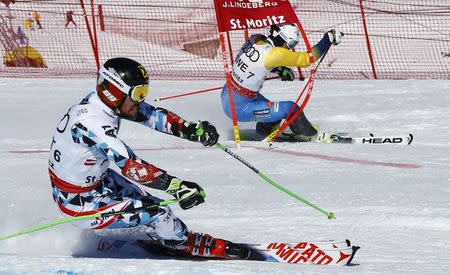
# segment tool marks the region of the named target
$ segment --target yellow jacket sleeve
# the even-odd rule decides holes
[[[294,52],[290,50],[280,47],[273,47],[269,52],[265,60],[264,65],[266,69],[271,69],[277,67],[283,66],[292,67],[308,67],[310,64],[309,56],[307,52]]]

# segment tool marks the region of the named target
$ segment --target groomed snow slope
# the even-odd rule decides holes
[[[173,205],[174,212],[192,229],[239,242],[315,240],[349,238],[353,243],[362,247],[354,259],[355,267],[329,267],[234,261],[190,261],[143,259],[77,258],[71,256],[80,240],[81,231],[70,223],[0,242],[0,274],[291,274],[298,273],[311,274],[445,274],[450,268],[450,257],[448,251],[450,244],[450,163],[449,159],[450,81],[404,81],[318,81],[306,113],[309,119],[318,123],[321,128],[333,132],[347,132],[353,135],[413,133],[416,140],[409,146],[391,145],[287,144],[279,144],[272,150],[256,142],[243,142],[241,151],[233,150],[275,181],[320,206],[335,213],[337,219],[331,220],[269,185],[249,169],[217,148],[205,148],[198,144],[161,134],[138,125],[124,122],[119,136],[143,158],[177,176],[200,183],[207,193],[206,203],[186,212]],[[63,218],[52,200],[47,170],[47,154],[38,151],[48,149],[55,125],[68,108],[94,88],[94,80],[63,79],[0,79],[0,155],[3,161],[0,167],[0,236]],[[164,101],[159,104],[190,120],[208,120],[216,125],[222,135],[221,142],[234,147],[230,134],[231,122],[222,112],[218,92]],[[221,86],[221,82],[155,82],[151,82],[151,100],[157,97]],[[303,82],[268,81],[262,93],[273,100],[294,99]],[[240,128],[253,128],[254,124],[240,124]],[[155,191],[160,197],[169,198],[166,194]],[[24,149],[34,149],[27,154]]]

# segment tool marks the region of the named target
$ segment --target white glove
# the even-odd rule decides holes
[[[342,38],[344,35],[344,33],[336,29],[333,29],[327,32],[327,33],[329,40],[333,45],[337,45],[341,42]]]

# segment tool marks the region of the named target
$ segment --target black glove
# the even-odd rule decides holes
[[[278,74],[282,81],[292,81],[295,79],[295,75],[292,69],[288,67],[283,66],[279,67],[273,68],[271,72],[276,73]]]
[[[196,124],[190,123],[186,126],[186,122],[185,124],[185,128],[183,132],[187,138],[188,139],[192,141],[197,141],[201,142],[204,146],[211,146],[217,143],[219,138],[219,134],[217,132],[216,128],[207,121],[201,121]]]
[[[191,208],[204,202],[204,198],[206,197],[204,190],[197,184],[193,182],[186,181],[182,181],[177,178],[173,178],[170,183],[169,187],[166,190],[167,193],[174,196],[175,198],[179,200],[179,204],[181,208],[185,210]]]

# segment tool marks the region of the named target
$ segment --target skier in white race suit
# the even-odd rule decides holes
[[[149,231],[156,235],[159,244],[183,253],[208,257],[228,257],[234,250],[233,243],[212,237],[210,235],[191,232],[183,222],[177,218],[168,206],[145,207],[154,205],[162,200],[148,193],[133,182],[152,188],[165,191],[177,199],[182,209],[189,209],[204,202],[205,191],[196,183],[180,179],[138,157],[118,136],[120,125],[123,120],[136,122],[155,130],[171,135],[201,143],[206,146],[212,146],[217,143],[219,136],[214,126],[205,121],[195,123],[187,121],[168,110],[152,106],[144,102],[148,92],[149,77],[144,67],[136,61],[126,58],[114,58],[107,61],[99,70],[96,91],[90,93],[77,104],[72,106],[62,117],[57,126],[51,144],[49,156],[49,171],[54,199],[62,213],[73,217],[97,213],[120,211],[126,212],[101,218],[76,221],[77,226],[89,229],[105,229],[128,228],[138,226],[147,226]],[[109,168],[111,161],[121,170],[120,174]]]

